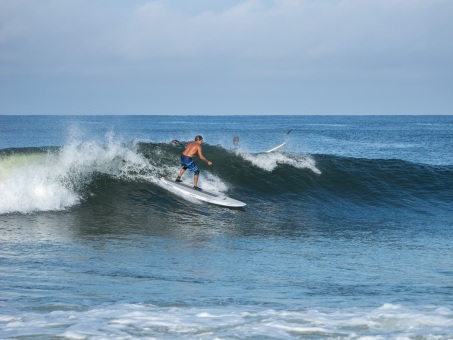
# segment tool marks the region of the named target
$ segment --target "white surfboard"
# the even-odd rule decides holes
[[[230,207],[242,207],[246,206],[246,203],[236,200],[227,196],[211,193],[204,190],[200,191],[194,190],[193,187],[184,183],[178,182],[164,178],[160,178],[163,183],[167,186],[179,192],[196,199],[213,204],[221,206]]]
[[[275,151],[281,148],[286,145],[286,141],[285,143],[283,143],[277,146],[266,151],[264,152],[269,153]]]

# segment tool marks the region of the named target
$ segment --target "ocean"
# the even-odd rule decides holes
[[[453,339],[453,116],[130,116],[0,116],[0,339]],[[201,171],[199,184],[204,190],[221,193],[247,203],[245,208],[225,208],[193,200],[166,190],[159,177],[176,178],[180,168],[179,157],[183,149],[170,141],[191,142],[197,134],[204,136],[203,155],[214,163],[210,166],[195,157]],[[270,154],[264,151],[282,143],[287,145]],[[192,184],[193,176],[187,171],[182,180]]]

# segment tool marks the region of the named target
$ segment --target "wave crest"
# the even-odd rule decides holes
[[[147,168],[148,164],[145,158],[137,154],[134,150],[110,139],[105,146],[98,143],[89,141],[84,142],[73,141],[60,149],[55,148],[25,149],[10,150],[0,155],[0,191],[2,195],[0,199],[0,214],[16,212],[27,213],[38,211],[54,211],[63,210],[78,204],[87,193],[82,190],[92,181],[94,173],[99,173],[120,178],[140,169]]]

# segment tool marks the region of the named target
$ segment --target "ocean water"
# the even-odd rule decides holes
[[[453,339],[453,116],[0,116],[0,339],[421,339]],[[223,193],[247,203],[246,208],[230,209],[195,201],[168,191],[160,184],[159,177],[177,177],[181,148],[170,141],[190,142],[198,133],[204,136],[203,154],[214,163],[211,167],[195,158],[201,170],[199,185],[206,190]],[[263,152],[285,141],[286,145],[275,153]],[[186,173],[183,180],[190,183],[193,175]],[[240,138],[238,146],[232,143],[234,135]]]

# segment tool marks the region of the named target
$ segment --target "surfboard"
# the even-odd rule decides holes
[[[227,196],[211,193],[205,190],[201,191],[194,190],[193,186],[186,184],[183,182],[176,182],[173,180],[167,179],[163,177],[159,179],[167,186],[183,194],[202,201],[213,204],[226,207],[242,207],[246,206],[246,203],[236,200]]]
[[[286,141],[285,143],[283,143],[277,146],[266,151],[264,152],[269,153],[275,151],[281,148],[286,145]]]

